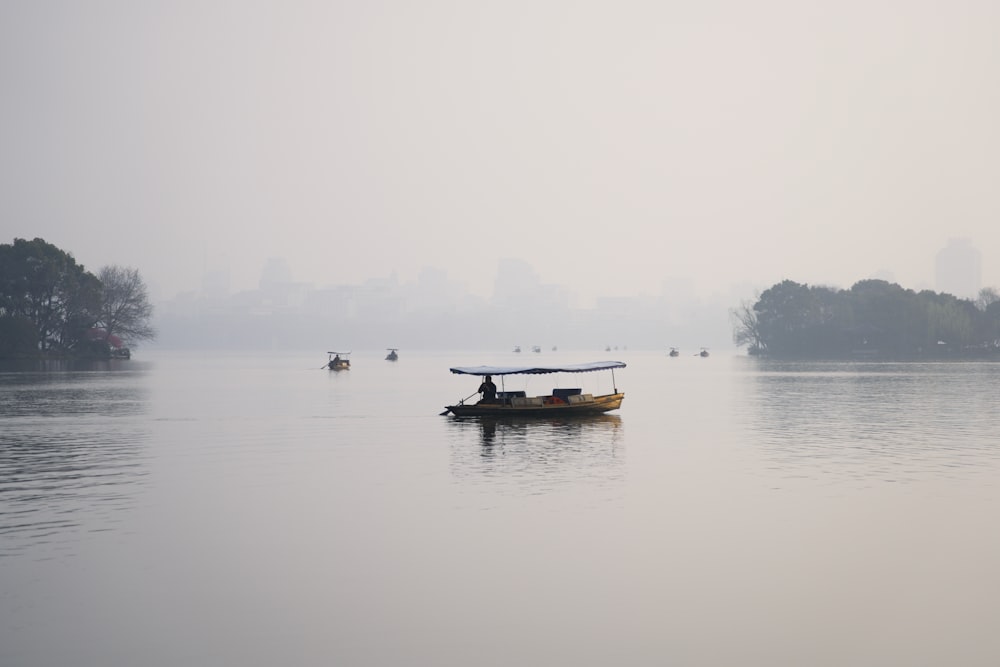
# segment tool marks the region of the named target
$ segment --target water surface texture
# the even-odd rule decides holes
[[[777,363],[724,354],[670,358],[663,352],[430,353],[401,350],[399,362],[386,362],[382,351],[353,353],[351,371],[329,372],[325,353],[203,354],[150,351],[130,360],[96,365],[0,366],[0,664],[16,666],[337,665],[1000,665],[1000,415],[1000,365]],[[629,363],[614,379],[627,396],[621,410],[598,419],[495,422],[439,416],[445,406],[474,392],[479,379],[447,372],[455,365],[596,361],[605,358]],[[613,387],[609,374],[505,377],[505,388],[540,394],[563,385],[603,394]]]

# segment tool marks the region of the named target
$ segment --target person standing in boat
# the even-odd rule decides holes
[[[496,398],[496,386],[492,381],[491,376],[487,375],[479,387],[478,392],[482,394],[482,398],[480,402],[493,402]]]

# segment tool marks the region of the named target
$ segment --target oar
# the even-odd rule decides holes
[[[464,401],[479,393],[478,391],[477,391],[472,394],[461,400],[460,403],[464,403]],[[440,412],[440,416],[444,416],[448,414],[450,411],[450,409],[447,409],[441,413]]]

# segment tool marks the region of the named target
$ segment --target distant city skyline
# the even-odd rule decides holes
[[[982,253],[976,248],[971,239],[950,239],[947,245],[938,252],[935,259],[935,279],[936,291],[949,293],[959,297],[968,299],[975,298],[982,287]]]
[[[496,261],[491,287],[486,293],[476,293],[466,279],[451,277],[446,268],[423,266],[412,280],[402,279],[396,271],[368,276],[354,283],[326,284],[308,280],[295,274],[295,268],[283,257],[270,257],[263,261],[257,278],[241,288],[232,286],[229,272],[223,267],[212,267],[202,274],[201,289],[185,290],[171,296],[157,291],[157,300],[167,301],[186,293],[201,296],[225,296],[244,291],[252,291],[268,284],[295,283],[314,289],[324,289],[388,281],[398,284],[436,281],[450,292],[456,290],[485,299],[500,299],[526,285],[543,288],[553,294],[560,293],[576,307],[591,308],[602,300],[643,296],[624,294],[582,299],[570,283],[544,282],[535,267],[525,260],[517,257],[505,257]],[[944,291],[963,298],[974,298],[981,287],[1000,286],[983,284],[983,254],[970,238],[950,238],[927,261],[927,279],[910,284],[898,280],[894,272],[888,269],[878,269],[856,276],[848,282],[837,284],[821,281],[810,281],[799,276],[783,275],[768,283],[737,282],[713,291],[699,291],[694,277],[664,276],[660,283],[653,283],[646,289],[644,296],[659,296],[670,293],[695,298],[729,295],[745,298],[784,279],[805,283],[848,289],[858,280],[879,279],[899,284],[906,289]]]
[[[600,348],[618,346],[644,349],[733,347],[731,311],[754,299],[771,284],[702,296],[695,292],[690,281],[663,281],[656,292],[640,296],[598,297],[588,304],[577,297],[569,286],[545,283],[530,264],[510,257],[497,263],[493,293],[486,298],[472,293],[462,281],[451,280],[445,270],[426,266],[414,280],[405,281],[394,275],[370,278],[357,284],[320,286],[295,280],[287,261],[271,257],[263,267],[255,289],[227,292],[220,272],[206,274],[203,293],[190,292],[159,303],[156,320],[163,334],[158,344],[166,346],[255,347],[275,345],[322,346],[332,343],[331,336],[349,347],[379,349],[386,346],[431,348],[488,346],[498,350],[520,344],[526,352],[531,346]],[[936,258],[941,270],[942,258],[976,251],[970,243],[948,244]],[[896,282],[884,273],[858,277],[851,284],[825,287],[848,289],[857,281],[873,278]],[[902,288],[920,291],[932,286],[903,284]]]

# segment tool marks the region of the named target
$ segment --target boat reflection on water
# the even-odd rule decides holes
[[[587,417],[565,418],[468,417],[451,419],[447,422],[452,436],[452,457],[454,473],[459,476],[486,474],[491,475],[507,472],[528,485],[534,480],[549,485],[563,481],[568,484],[578,484],[580,480],[607,477],[622,479],[624,423],[619,415],[602,414]]]
[[[490,447],[497,443],[499,437],[501,445],[505,441],[536,441],[540,445],[547,444],[552,445],[607,444],[618,440],[619,432],[623,427],[621,416],[614,414],[600,414],[583,417],[551,418],[525,417],[470,417],[454,418],[448,422],[458,431],[465,433],[479,431],[483,447]]]

